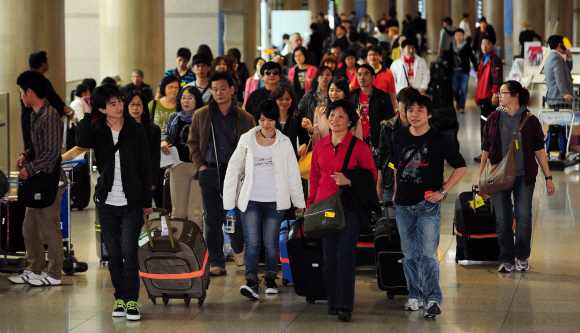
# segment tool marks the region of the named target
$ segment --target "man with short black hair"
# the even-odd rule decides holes
[[[21,275],[9,277],[9,281],[18,284],[28,283],[33,286],[48,286],[61,285],[62,270],[64,254],[60,222],[61,202],[67,181],[59,163],[63,137],[63,123],[57,110],[51,106],[47,98],[50,85],[48,81],[40,71],[31,69],[20,74],[16,82],[20,89],[21,100],[24,106],[33,110],[31,117],[31,136],[30,147],[23,152],[16,161],[16,168],[19,172],[19,178],[25,181],[30,178],[39,177],[38,172],[52,173],[55,167],[60,169],[60,179],[55,200],[50,206],[43,208],[27,208],[22,227],[28,265]],[[45,243],[49,249],[45,257]],[[45,261],[48,257],[48,265],[45,270]]]
[[[211,99],[211,90],[208,82],[208,78],[211,68],[211,62],[209,56],[203,53],[199,53],[194,56],[191,63],[196,76],[196,80],[189,83],[185,86],[195,86],[201,93],[204,104],[208,104]]]
[[[438,56],[442,58],[446,57],[450,47],[451,43],[453,43],[454,39],[455,31],[458,29],[452,25],[454,23],[450,17],[445,17],[447,18],[442,19],[443,25],[442,29],[440,31],[440,36]]]
[[[191,51],[187,48],[182,47],[178,49],[176,57],[176,61],[177,67],[173,69],[167,70],[164,76],[166,77],[172,75],[178,77],[180,80],[180,87],[182,87],[189,83],[194,81],[196,78],[191,68],[188,67],[188,64],[191,58]]]
[[[223,209],[222,190],[227,166],[241,136],[255,126],[254,117],[241,108],[232,98],[234,91],[233,80],[230,75],[224,72],[215,72],[208,80],[213,98],[209,105],[195,111],[187,144],[190,151],[190,158],[198,172],[199,181],[204,209],[205,237],[211,261],[210,275],[217,276],[226,274],[225,263],[223,252],[224,237],[222,228],[226,220],[226,213]],[[235,253],[234,258],[238,266],[244,265],[244,240],[241,221],[239,212],[236,212],[235,232],[230,235],[231,245]]]
[[[72,117],[74,116],[74,110],[66,105],[60,97],[55,91],[49,79],[46,79],[48,89],[45,98],[53,108],[55,108],[58,113],[61,117],[65,115]],[[27,150],[31,147],[31,129],[30,125],[31,121],[31,114],[35,111],[30,107],[26,107],[21,99],[21,125],[24,144],[24,149]],[[37,51],[30,54],[29,61],[29,68],[43,74],[49,70],[49,65],[46,51]]]
[[[151,86],[143,82],[144,74],[142,70],[138,69],[134,69],[132,72],[131,79],[132,82],[121,86],[120,90],[123,96],[126,96],[130,91],[137,90],[142,92],[146,101],[142,101],[145,106],[149,101],[153,100],[153,92]]]
[[[336,36],[336,38],[333,43],[332,46],[338,45],[340,46],[342,51],[346,50],[350,45],[347,35],[346,36],[347,31],[345,27],[341,25],[342,26],[337,26],[335,30]],[[336,60],[340,61],[340,58]]]
[[[548,42],[551,52],[546,59],[544,69],[547,91],[546,97],[549,99],[565,99],[570,102],[573,98],[573,81],[571,75],[573,64],[571,51],[564,46],[563,37],[559,35],[553,35],[549,37]]]
[[[372,46],[368,48],[367,58],[369,65],[373,68],[376,75],[373,84],[374,87],[381,90],[390,95],[390,97],[393,109],[397,108],[396,107],[396,96],[395,92],[396,88],[393,73],[388,67],[384,66],[382,62],[383,58],[382,48],[379,46]]]
[[[281,73],[281,67],[279,63],[271,61],[267,61],[260,69],[260,74],[266,86],[258,89],[257,89],[250,94],[245,107],[247,112],[253,115],[256,123],[258,123],[260,116],[259,106],[263,101],[268,100],[273,89],[277,86],[280,81]]]
[[[441,313],[442,294],[440,286],[441,271],[437,253],[441,228],[441,202],[450,191],[461,179],[467,170],[465,161],[453,142],[442,133],[428,124],[433,112],[433,104],[429,97],[421,95],[414,95],[409,98],[405,112],[410,126],[398,130],[393,137],[395,171],[394,169],[395,185],[393,199],[396,209],[396,220],[401,240],[401,247],[404,257],[402,261],[410,297],[404,308],[408,311],[415,311],[424,306],[424,318],[433,318]],[[444,172],[445,160],[454,169],[448,180],[444,183]]]

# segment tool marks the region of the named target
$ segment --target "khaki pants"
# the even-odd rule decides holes
[[[44,208],[26,208],[26,212],[22,229],[26,250],[28,265],[26,269],[40,275],[45,269],[45,262],[46,258],[45,253],[44,244],[48,245],[48,259],[49,263],[46,272],[49,277],[59,280],[61,280],[64,255],[63,244],[60,221],[61,205],[62,198],[65,188],[58,189],[55,201],[51,206]]]
[[[199,185],[199,181],[194,179],[196,172],[192,162],[183,162],[171,169],[170,185],[171,197],[173,207],[172,218],[188,219],[194,222],[203,230],[202,226],[203,214],[203,207],[201,194]]]

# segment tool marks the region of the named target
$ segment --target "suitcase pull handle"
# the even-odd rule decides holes
[[[155,212],[159,213],[164,216],[166,221],[169,232],[169,236],[171,247],[173,250],[177,250],[175,246],[175,243],[173,233],[173,229],[170,223],[170,219],[167,210],[162,208],[153,208],[153,212]],[[154,247],[153,239],[153,235],[151,233],[149,222],[146,215],[143,216],[144,220],[144,224],[147,232],[149,236],[149,242],[151,247]]]
[[[474,213],[474,214],[478,213],[476,212],[475,201],[475,197],[480,191],[480,189],[478,185],[472,185],[472,199],[474,203],[473,207]],[[492,215],[494,213],[493,209],[494,210],[492,198],[489,194],[490,207],[490,211]],[[481,192],[482,194],[479,195],[488,195]]]

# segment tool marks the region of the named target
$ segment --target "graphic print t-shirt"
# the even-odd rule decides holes
[[[446,161],[454,168],[466,167],[465,161],[453,142],[441,132],[431,127],[424,135],[418,136],[411,135],[408,127],[403,128],[396,132],[393,139],[394,149],[394,163],[397,169],[397,187],[395,199],[395,205],[412,206],[424,200],[425,191],[437,191],[443,186],[444,168],[444,161]],[[404,165],[408,160],[408,165]]]
[[[368,138],[370,135],[369,111],[369,95],[366,95],[361,93],[360,96],[359,112],[361,119],[361,124],[362,128],[363,138]]]
[[[254,161],[253,180],[251,193],[249,199],[253,201],[262,202],[276,202],[276,188],[275,171],[273,158],[274,152],[274,145],[264,147],[259,145],[254,134],[252,136],[252,144]]]

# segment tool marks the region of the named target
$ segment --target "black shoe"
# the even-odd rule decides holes
[[[481,156],[483,155],[480,155],[474,158],[475,163],[476,162],[481,162]]]
[[[266,287],[265,293],[268,294],[277,294],[278,292],[277,283],[276,285],[275,279],[277,278],[265,278],[264,285],[265,283]]]
[[[338,319],[342,321],[347,322],[351,320],[352,314],[351,316],[351,311],[345,310],[339,310],[338,313]]]
[[[338,311],[334,308],[328,308],[328,315],[338,315]]]
[[[435,318],[436,316],[441,314],[441,309],[438,303],[434,301],[430,301],[427,307],[425,308],[424,315],[425,318]]]
[[[242,295],[247,297],[253,300],[258,300],[259,298],[259,293],[260,289],[259,285],[260,281],[251,280],[247,280],[247,284],[240,287],[240,292]]]

